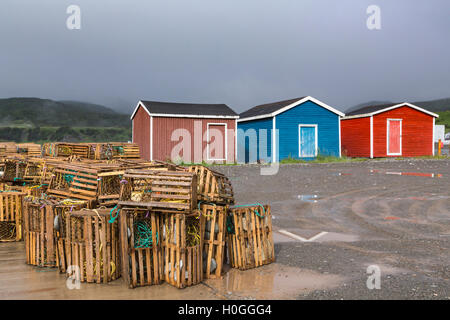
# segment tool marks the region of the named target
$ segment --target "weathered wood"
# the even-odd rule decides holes
[[[60,261],[60,255],[64,255],[64,251],[60,252],[57,235],[59,230],[54,230],[54,224],[56,215],[60,224],[63,223],[62,216],[74,209],[76,210],[85,207],[88,203],[71,203],[67,201],[63,203],[54,198],[40,199],[25,198],[24,203],[24,210],[23,214],[24,220],[24,234],[27,257],[27,264],[43,267],[58,267]]]
[[[199,165],[188,167],[189,172],[192,172],[196,174],[198,180],[197,184],[198,190],[197,192],[198,200],[213,202],[217,204],[226,205],[230,205],[234,204],[234,196],[232,187],[231,183],[228,178],[224,175],[218,172],[212,170],[204,166]]]
[[[121,273],[121,263],[119,253],[119,225],[117,221],[110,223],[110,209],[83,209],[68,213],[65,225],[66,238],[65,239],[65,259],[66,267],[73,265],[80,271],[80,281],[91,283],[107,283],[120,277]],[[67,269],[62,270],[60,266],[60,271],[66,271]]]
[[[19,192],[0,192],[0,242],[18,241],[22,240],[22,219],[23,211],[22,204],[23,198],[26,194]]]
[[[163,281],[163,274],[160,268],[162,262],[161,237],[164,231],[161,228],[159,222],[160,217],[158,213],[140,209],[120,209],[119,219],[120,227],[120,237],[121,241],[120,245],[122,260],[122,273],[129,288],[134,288],[140,286],[147,286],[159,284]]]
[[[195,174],[186,172],[147,170],[127,170],[124,175],[124,179],[121,188],[119,204],[124,207],[135,207],[154,208],[158,210],[164,210],[182,213],[189,212],[197,208],[197,180]]]
[[[232,267],[244,270],[260,266],[271,263],[275,261],[274,247],[272,231],[272,218],[270,210],[270,206],[260,206],[256,206],[231,208],[228,212],[227,221],[228,236],[227,234],[227,244],[229,251],[229,256]]]
[[[202,261],[205,278],[212,279],[220,278],[222,276],[224,260],[226,236],[226,224],[227,206],[217,206],[214,204],[207,204],[201,203],[199,207],[201,215],[203,228],[202,232],[203,246],[203,250]]]
[[[159,213],[160,221],[160,226],[164,231],[161,239],[162,249],[164,258],[164,277],[166,282],[178,288],[182,288],[200,283],[203,279],[203,269],[202,256],[203,238],[202,240],[203,220],[197,215],[183,215],[171,213]]]

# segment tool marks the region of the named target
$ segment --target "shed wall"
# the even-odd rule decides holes
[[[357,118],[353,119],[341,120],[341,135],[342,155],[352,157],[370,157],[370,117],[365,117],[363,118]]]
[[[143,107],[139,107],[133,119],[133,142],[138,144],[140,148],[141,157],[148,160],[150,159],[150,117]]]

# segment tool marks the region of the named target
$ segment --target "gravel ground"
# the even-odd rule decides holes
[[[284,265],[341,276],[344,280],[336,287],[323,290],[315,290],[298,295],[296,299],[450,299],[450,160],[419,160],[415,159],[322,164],[302,164],[282,165],[275,176],[260,176],[260,166],[219,166],[214,168],[230,176],[238,204],[269,203],[272,207],[274,230],[283,229],[306,238],[323,231],[336,234],[335,238],[312,242],[290,241],[279,241],[276,245],[277,262]],[[381,289],[368,290],[366,283],[369,275],[366,268],[370,265],[378,265],[381,271]]]
[[[264,203],[272,206],[276,263],[245,271],[227,268],[223,278],[207,280],[201,284],[180,290],[168,284],[143,287],[131,290],[126,287],[123,278],[107,284],[81,284],[80,290],[70,290],[66,285],[66,277],[54,269],[33,267],[25,264],[25,242],[0,244],[0,299],[177,299],[185,301],[195,299],[437,299],[450,299],[450,160],[403,160],[373,161],[347,163],[282,165],[277,174],[269,176],[260,175],[261,166],[219,166],[215,168],[230,177],[238,204]],[[368,266],[377,266],[380,271],[380,289],[368,290]],[[313,241],[303,241],[312,237]]]

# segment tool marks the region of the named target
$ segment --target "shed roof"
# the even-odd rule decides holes
[[[407,106],[434,117],[438,117],[440,116],[429,111],[407,102],[401,103],[394,103],[378,105],[368,106],[357,109],[350,112],[346,114],[345,118],[355,118],[371,116],[384,112],[400,107]]]
[[[305,102],[309,101],[313,102],[322,107],[340,116],[344,116],[344,113],[341,112],[312,97],[310,96],[303,97],[286,100],[275,102],[270,103],[256,106],[240,114],[240,119],[237,121],[247,121],[259,119],[276,116],[276,115],[286,111]]]
[[[229,107],[225,104],[209,104],[187,103],[182,103],[164,102],[140,100],[137,105],[131,117],[133,119],[139,107],[143,107],[148,114],[152,116],[177,117],[195,117],[200,118],[204,117],[217,118],[238,118],[239,116]]]

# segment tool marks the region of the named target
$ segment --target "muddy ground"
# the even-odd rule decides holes
[[[347,163],[282,165],[277,175],[261,176],[259,166],[223,166],[215,168],[231,177],[238,204],[260,203],[272,205],[276,259],[274,264],[247,271],[229,270],[221,280],[209,280],[197,286],[179,290],[166,284],[127,290],[121,278],[107,285],[82,284],[80,290],[70,290],[66,287],[65,276],[51,269],[44,269],[25,265],[24,243],[0,244],[0,299],[381,299],[450,299],[450,160],[407,160],[373,161]],[[368,289],[366,282],[368,278],[367,267],[376,265],[381,272],[380,289]]]

